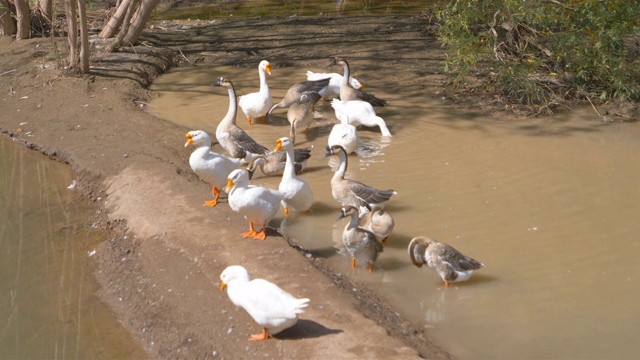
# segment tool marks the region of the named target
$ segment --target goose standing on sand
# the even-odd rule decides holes
[[[328,85],[324,90],[322,90],[320,94],[325,101],[334,99],[335,98],[339,98],[340,94],[340,87],[342,80],[343,76],[337,73],[315,73],[311,71],[306,71],[307,80],[318,80],[327,78],[331,79]],[[355,89],[362,90],[363,88],[362,84],[356,79],[350,76],[349,80],[349,84]]]
[[[287,118],[290,124],[294,126],[294,133],[298,131],[298,127],[304,128],[307,134],[314,118],[314,112],[313,110],[314,106],[321,97],[321,96],[318,92],[310,91],[306,91],[301,94],[299,101],[295,102],[289,106],[287,113]]]
[[[284,148],[286,155],[286,164],[280,184],[278,189],[283,196],[282,205],[284,209],[285,216],[288,216],[290,209],[296,212],[306,212],[310,210],[313,204],[314,199],[312,190],[307,181],[295,175],[293,158],[294,154],[293,144],[288,137],[283,137],[277,140],[277,144],[274,152]]]
[[[331,105],[334,108],[336,117],[340,120],[343,118],[347,118],[350,124],[356,126],[362,125],[368,127],[372,127],[379,126],[382,136],[392,136],[383,118],[377,116],[375,111],[372,105],[366,101],[356,100],[345,101],[337,99],[333,99]]]
[[[343,232],[342,237],[343,244],[350,255],[352,260],[351,267],[355,268],[357,260],[368,264],[368,271],[372,272],[373,268],[373,264],[377,259],[379,253],[383,251],[383,247],[374,234],[366,229],[359,227],[359,213],[358,208],[351,206],[347,206],[342,208],[337,221],[347,216],[351,217]]]
[[[228,202],[232,210],[242,215],[250,222],[250,230],[241,234],[244,237],[251,237],[258,240],[264,240],[266,237],[266,228],[268,223],[276,214],[280,208],[280,204],[283,199],[283,195],[278,191],[255,185],[249,185],[249,180],[247,171],[243,169],[238,169],[231,172],[228,177],[226,191],[229,195]],[[261,230],[259,233],[254,229],[254,224],[261,225]]]
[[[373,206],[370,211],[363,215],[360,219],[359,225],[360,227],[369,231],[375,235],[376,239],[384,245],[387,239],[393,230],[395,223],[394,219],[388,211],[377,206]]]
[[[348,116],[343,116],[337,119],[342,123],[333,125],[331,132],[328,137],[328,146],[331,147],[335,145],[341,146],[345,151],[347,155],[352,153],[356,150],[358,145],[359,139],[356,127],[349,123],[349,119]]]
[[[192,144],[198,147],[191,153],[189,160],[190,167],[198,176],[212,186],[212,192],[214,199],[209,201],[205,201],[204,205],[212,207],[216,206],[219,198],[220,190],[224,188],[227,182],[227,177],[232,171],[241,167],[241,165],[239,161],[211,151],[211,138],[206,132],[199,130],[191,131],[186,134],[187,141],[184,146],[186,147]]]
[[[396,192],[393,190],[380,190],[351,179],[345,179],[345,175],[347,168],[347,155],[344,149],[340,145],[327,146],[327,152],[323,158],[333,155],[339,156],[340,163],[331,180],[332,195],[343,207],[352,206],[359,208],[370,208],[373,206],[383,207],[383,204],[391,198]]]
[[[387,105],[387,101],[376,97],[372,94],[367,93],[351,86],[348,80],[346,80],[350,78],[350,69],[348,64],[346,60],[341,58],[336,57],[330,65],[342,65],[344,70],[343,78],[340,87],[340,98],[342,101],[359,100],[365,101],[369,103],[373,106],[379,106],[381,107]]]
[[[273,103],[267,82],[266,75],[267,74],[271,75],[271,68],[270,63],[266,60],[262,60],[259,64],[258,68],[260,84],[259,92],[250,93],[239,97],[239,105],[245,115],[246,115],[249,125],[252,125],[252,119],[261,118],[263,124],[265,121],[266,115]]]
[[[308,306],[309,298],[298,299],[271,282],[263,279],[255,279],[251,280],[247,271],[243,266],[234,265],[226,268],[220,275],[222,292],[227,287],[227,295],[234,305],[244,309],[262,329],[261,333],[252,335],[250,341],[264,340],[296,324],[298,320],[298,315],[304,312],[304,308]]]
[[[229,96],[229,107],[226,115],[220,122],[216,130],[216,137],[221,146],[230,154],[232,158],[240,159],[248,163],[252,160],[255,155],[266,154],[270,151],[265,147],[259,144],[244,131],[236,125],[237,106],[235,90],[230,80],[220,77],[216,83],[211,86],[222,86],[227,88]]]
[[[320,93],[323,89],[327,87],[331,79],[324,79],[313,81],[304,81],[297,83],[290,87],[281,101],[273,105],[267,114],[267,117],[273,113],[273,111],[279,108],[287,108],[294,103],[299,101],[302,94],[306,91],[311,91]]]
[[[416,267],[421,267],[425,264],[432,269],[436,271],[443,281],[447,288],[451,282],[460,282],[468,280],[474,271],[484,267],[484,265],[476,260],[466,256],[451,246],[437,241],[428,237],[420,236],[412,239],[408,247],[408,252],[412,262]]]

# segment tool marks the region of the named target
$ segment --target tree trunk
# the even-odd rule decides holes
[[[43,17],[47,20],[49,24],[51,24],[53,20],[53,0],[39,0],[38,3],[38,10]]]
[[[0,0],[0,35],[15,35],[17,31],[16,20],[10,15],[15,11],[15,7],[7,0]]]
[[[67,19],[68,29],[69,55],[69,71],[72,71],[76,69],[78,62],[78,51],[77,47],[78,41],[77,16],[76,11],[76,4],[75,0],[65,0],[65,6]]]
[[[80,25],[80,39],[81,37],[80,60],[81,70],[83,74],[88,74],[90,66],[89,65],[89,57],[90,51],[88,37],[88,29],[86,11],[86,0],[77,0],[78,9]]]
[[[142,0],[142,2],[132,21],[131,27],[129,29],[123,41],[124,44],[133,44],[137,42],[144,29],[147,22],[153,10],[156,6],[160,0]]]
[[[99,36],[101,39],[105,39],[113,37],[116,35],[118,29],[122,24],[127,11],[132,0],[123,0],[117,8],[116,12],[114,13],[100,33]]]
[[[130,0],[128,8],[126,14],[123,19],[121,28],[118,34],[111,45],[111,50],[117,50],[122,46],[122,42],[125,36],[129,30],[129,27],[131,23],[131,19],[139,3],[139,0]]]
[[[15,0],[17,24],[16,40],[26,39],[30,38],[30,16],[29,5],[28,0]]]

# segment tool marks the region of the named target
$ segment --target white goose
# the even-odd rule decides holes
[[[204,205],[212,207],[216,206],[219,198],[220,190],[224,188],[227,182],[227,177],[232,171],[241,167],[241,165],[239,161],[211,151],[211,138],[206,132],[199,130],[191,131],[186,134],[187,141],[185,147],[193,144],[198,147],[190,154],[189,162],[191,169],[202,179],[212,186],[212,192],[214,199],[209,201],[205,201]]]
[[[475,271],[485,266],[476,260],[466,256],[451,246],[437,241],[428,237],[420,236],[412,239],[408,247],[408,252],[412,262],[416,267],[421,267],[425,264],[432,269],[436,271],[443,281],[447,288],[451,282],[467,281]]]
[[[309,298],[298,299],[271,282],[263,279],[255,279],[251,280],[246,269],[242,266],[234,265],[226,268],[220,275],[221,285],[221,290],[227,289],[228,296],[233,304],[244,309],[262,328],[262,333],[251,335],[250,341],[264,340],[296,324],[298,320],[298,315],[304,312],[304,308],[308,306]]]
[[[351,216],[349,223],[346,225],[342,235],[342,240],[345,247],[352,259],[351,267],[355,268],[357,260],[368,264],[368,271],[372,272],[373,268],[373,264],[377,259],[379,253],[383,251],[383,247],[374,234],[367,230],[359,227],[359,215],[358,208],[351,206],[347,206],[342,209],[337,221],[347,216]]]
[[[380,190],[351,179],[345,179],[345,175],[347,168],[347,155],[344,149],[340,145],[335,145],[331,147],[327,146],[327,152],[324,156],[325,158],[332,155],[338,156],[340,160],[340,164],[338,168],[335,172],[331,180],[332,196],[343,206],[353,206],[358,208],[365,207],[370,208],[375,205],[382,207],[384,203],[397,193],[393,190]]]
[[[283,195],[278,191],[254,185],[249,185],[249,180],[247,171],[242,169],[238,169],[233,171],[229,174],[226,189],[228,195],[228,203],[232,210],[242,215],[250,222],[250,230],[241,234],[244,237],[251,237],[258,240],[264,240],[266,237],[266,230],[267,224],[276,214],[280,207],[280,203],[283,199]],[[254,227],[254,223],[261,226],[261,230],[258,234]]]
[[[269,149],[259,144],[244,131],[236,125],[237,105],[235,90],[230,80],[220,77],[216,83],[211,86],[222,86],[227,88],[229,97],[229,107],[225,116],[220,122],[216,130],[216,137],[221,146],[230,154],[232,158],[240,159],[246,162],[250,162],[253,157],[260,154],[267,154]]]
[[[331,147],[335,145],[341,146],[345,151],[347,155],[352,153],[356,150],[358,145],[359,139],[356,127],[350,124],[347,116],[343,116],[339,119],[341,123],[333,126],[328,138],[328,146]]]
[[[265,116],[273,104],[273,102],[267,82],[266,76],[267,72],[271,76],[271,65],[267,60],[263,60],[259,63],[258,70],[259,71],[260,87],[259,92],[250,93],[239,97],[239,105],[246,116],[250,126],[252,123],[252,119],[261,118],[263,123],[265,122]]]
[[[274,152],[284,148],[287,156],[286,163],[282,179],[279,185],[279,190],[283,195],[282,205],[284,209],[285,216],[288,216],[290,207],[294,212],[306,212],[310,210],[314,200],[313,193],[309,184],[303,179],[295,176],[293,156],[294,149],[293,144],[288,137],[283,137],[277,140],[277,144]]]
[[[333,99],[331,105],[334,108],[336,117],[341,120],[346,117],[351,125],[357,126],[362,125],[368,127],[373,127],[378,126],[383,136],[392,136],[383,118],[376,115],[376,113],[371,104],[365,101],[357,100],[344,101],[337,99]]]
[[[311,71],[306,71],[307,80],[317,80],[329,78],[330,80],[329,85],[324,89],[320,93],[325,101],[330,100],[335,98],[339,98],[340,94],[340,85],[342,81],[343,76],[337,73],[315,73]],[[354,89],[362,90],[363,88],[362,84],[356,79],[350,76],[349,79],[349,83]]]

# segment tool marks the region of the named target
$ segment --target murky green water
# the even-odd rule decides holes
[[[398,191],[387,206],[397,224],[371,275],[363,265],[351,271],[349,259],[337,254],[333,246],[346,223],[336,221],[340,207],[330,195],[331,159],[322,159],[330,129],[337,121],[330,105],[320,103],[308,136],[300,134],[296,146],[315,146],[303,176],[313,187],[315,201],[312,215],[296,215],[283,220],[282,214],[271,222],[271,227],[279,226],[303,246],[324,257],[336,272],[344,273],[376,290],[399,313],[423,324],[439,344],[457,358],[532,359],[639,358],[636,342],[640,329],[640,270],[636,264],[640,250],[638,214],[640,210],[640,125],[633,123],[603,123],[590,110],[558,115],[551,119],[523,119],[507,123],[462,113],[455,113],[430,98],[385,92],[385,88],[367,89],[393,104],[378,110],[394,136],[384,140],[377,131],[358,130],[364,145],[356,155],[350,155],[347,176],[381,188],[392,188]],[[176,69],[160,77],[152,87],[165,95],[150,103],[149,112],[192,128],[213,132],[229,106],[226,90],[209,86],[218,75],[232,79],[239,95],[257,90],[257,70],[226,67]],[[411,265],[406,248],[411,237],[428,234],[457,248],[487,265],[468,282],[445,288],[435,272]],[[269,124],[248,126],[241,111],[237,123],[259,142],[272,149],[277,138],[289,134],[285,112],[279,110]],[[274,100],[278,102],[291,84],[304,79],[306,70],[322,72],[327,69],[279,68],[268,78]],[[257,177],[251,182],[278,189],[279,177]],[[176,134],[176,147],[181,147],[183,134]],[[357,77],[367,87],[366,73]],[[185,149],[185,164],[190,153]]]
[[[96,297],[97,285],[92,274],[94,270],[90,255],[97,245],[107,237],[108,233],[91,227],[91,210],[80,201],[77,192],[67,188],[73,181],[69,167],[51,160],[45,156],[12,143],[9,139],[0,136],[0,240],[0,359],[138,359],[146,357],[117,321],[114,314]]]

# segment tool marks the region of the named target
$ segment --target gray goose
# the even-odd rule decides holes
[[[232,82],[224,77],[220,77],[216,83],[212,85],[226,87],[229,95],[229,107],[226,115],[220,122],[216,130],[216,137],[221,146],[234,158],[240,159],[249,162],[257,155],[266,154],[270,152],[267,148],[259,144],[244,131],[236,125],[237,105],[236,93]]]
[[[451,246],[428,237],[420,236],[412,239],[408,247],[408,252],[412,262],[416,267],[421,267],[425,264],[429,267],[436,271],[443,281],[447,288],[451,282],[459,282],[468,280],[474,271],[484,267],[484,265],[476,260],[466,256]]]
[[[283,175],[286,163],[286,153],[283,149],[277,151],[272,151],[266,154],[255,156],[249,163],[247,170],[249,174],[249,179],[251,179],[258,168],[267,176],[278,175]],[[310,157],[313,146],[294,149],[294,170],[297,175],[306,168],[307,161]],[[290,139],[295,145],[295,123],[292,123],[290,129]]]
[[[327,146],[327,152],[323,158],[333,155],[339,156],[340,164],[338,168],[331,179],[332,195],[342,206],[368,207],[377,206],[382,207],[384,203],[390,199],[397,192],[393,190],[380,190],[354,180],[344,178],[347,167],[347,155],[343,147],[339,145]]]
[[[289,106],[287,113],[287,117],[290,124],[296,123],[293,131],[297,133],[297,127],[304,128],[307,134],[314,118],[314,106],[322,96],[318,92],[312,91],[306,91],[301,94],[300,99]]]
[[[377,106],[382,107],[387,105],[387,101],[376,97],[372,94],[367,93],[359,89],[353,88],[350,84],[348,80],[350,77],[350,69],[347,61],[342,58],[337,57],[333,59],[333,62],[328,66],[342,65],[344,70],[343,78],[340,84],[340,100],[344,101],[357,100],[365,101],[369,103],[373,106]]]
[[[326,79],[317,80],[313,81],[304,81],[297,83],[290,87],[285,95],[281,101],[273,105],[266,115],[268,117],[275,110],[279,108],[288,108],[293,104],[299,101],[302,95],[306,91],[320,92],[329,85],[330,79],[326,77]]]
[[[384,244],[391,233],[395,225],[395,222],[389,211],[383,209],[377,206],[373,206],[370,210],[360,218],[359,226],[371,232],[375,235],[377,240]]]
[[[377,240],[375,235],[371,232],[358,226],[359,222],[359,213],[358,208],[351,206],[347,206],[342,208],[337,221],[347,216],[351,217],[343,232],[342,237],[343,244],[350,255],[352,260],[351,267],[355,268],[357,260],[368,264],[368,271],[372,272],[373,268],[373,264],[377,259],[379,253],[383,251],[383,245]]]

